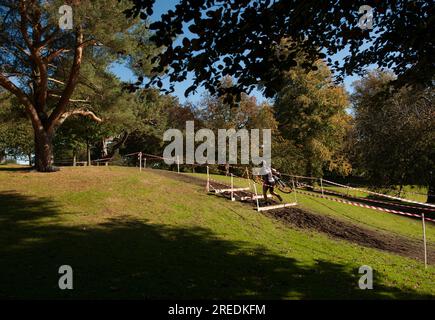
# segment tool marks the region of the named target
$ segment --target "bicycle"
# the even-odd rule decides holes
[[[279,188],[277,189],[284,193],[289,194],[292,192],[293,192],[293,188],[287,185],[288,184],[284,181],[278,176],[276,176],[274,175],[273,177],[276,183],[276,187]]]
[[[277,175],[273,175],[273,179],[274,179],[276,183],[275,186],[278,190],[286,194],[291,194],[289,193],[293,192],[293,188],[287,185],[288,184],[284,181],[278,176]],[[256,183],[262,184],[263,182],[261,176],[255,175],[257,176],[252,176],[252,180]]]

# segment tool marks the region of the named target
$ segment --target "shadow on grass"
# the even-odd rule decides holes
[[[344,265],[318,260],[316,266],[307,267],[299,264],[296,260],[277,255],[261,247],[248,247],[246,243],[221,240],[208,229],[175,227],[153,224],[127,217],[116,218],[92,228],[62,224],[58,221],[66,214],[50,200],[29,198],[13,192],[2,192],[0,198],[0,297],[5,298],[176,298],[263,298],[279,299],[288,296],[310,299],[325,298],[428,298],[411,290],[404,291],[380,285],[375,281],[375,290],[359,290],[357,270],[348,270]],[[59,265],[71,265],[74,271],[74,290],[62,291],[58,289]]]
[[[35,170],[34,167],[27,166],[23,165],[22,166],[18,165],[14,165],[2,164],[0,166],[0,172],[30,172]]]

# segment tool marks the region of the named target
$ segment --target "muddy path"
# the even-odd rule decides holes
[[[268,217],[275,219],[290,227],[320,232],[334,239],[338,239],[348,241],[365,247],[377,249],[422,261],[424,260],[423,253],[423,246],[422,242],[412,238],[390,233],[375,230],[367,228],[345,221],[339,220],[329,216],[321,215],[310,212],[297,207],[290,207],[260,212]],[[165,171],[161,171],[162,175],[188,183],[194,184],[205,188],[206,184],[205,180],[187,175]],[[435,264],[435,245],[428,243],[428,264]],[[212,185],[215,188],[228,188],[228,185],[222,184],[214,181]],[[247,196],[253,194],[251,193],[242,191],[233,193],[237,196]],[[254,201],[248,200],[243,202],[254,209]],[[220,194],[221,197],[230,198],[229,194]],[[279,203],[274,201],[275,204]]]

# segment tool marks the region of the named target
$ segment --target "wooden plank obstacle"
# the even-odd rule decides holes
[[[296,202],[292,203],[286,203],[274,205],[272,205],[261,207],[257,207],[257,211],[264,211],[283,208],[294,206],[298,205],[297,204]]]
[[[234,176],[235,175],[231,174],[231,181],[230,188],[226,188],[218,189],[212,187],[210,182],[211,180],[209,171],[209,167],[207,165],[207,177],[206,192],[213,192],[216,194],[230,193],[231,199],[233,201],[237,200],[244,201],[249,200],[256,201],[256,211],[264,211],[277,209],[289,207],[297,205],[297,200],[295,196],[295,202],[289,203],[284,203],[272,205],[264,206],[260,206],[259,199],[264,199],[263,195],[258,195],[257,190],[256,183],[253,183],[254,191],[252,194],[251,190],[251,182],[248,177],[248,181],[249,187],[240,187],[234,188]],[[247,191],[251,192],[251,195],[238,196],[234,193],[239,191]],[[272,198],[272,194],[267,194],[267,198]]]

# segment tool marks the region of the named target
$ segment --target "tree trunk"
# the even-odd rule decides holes
[[[6,158],[6,154],[5,150],[0,150],[0,164],[6,163],[5,162]]]
[[[401,197],[402,195],[403,187],[403,183],[401,181],[398,193],[398,195],[396,196]]]
[[[36,130],[34,134],[35,136],[35,167],[37,171],[42,172],[52,172],[57,171],[55,167],[53,167],[53,146],[52,142],[53,138],[53,133],[48,133],[44,130]]]
[[[32,167],[32,154],[30,153],[29,152],[28,157],[29,166]]]
[[[106,158],[107,156],[108,158],[108,143],[110,139],[111,138],[103,138],[102,141],[102,159]]]
[[[435,174],[432,172],[430,177],[428,190],[427,203],[435,203]]]
[[[307,177],[312,177],[313,175],[313,168],[312,161],[309,159],[308,159],[306,164],[305,173]]]
[[[91,154],[90,145],[91,144],[87,143],[87,165],[90,166],[91,166]]]

